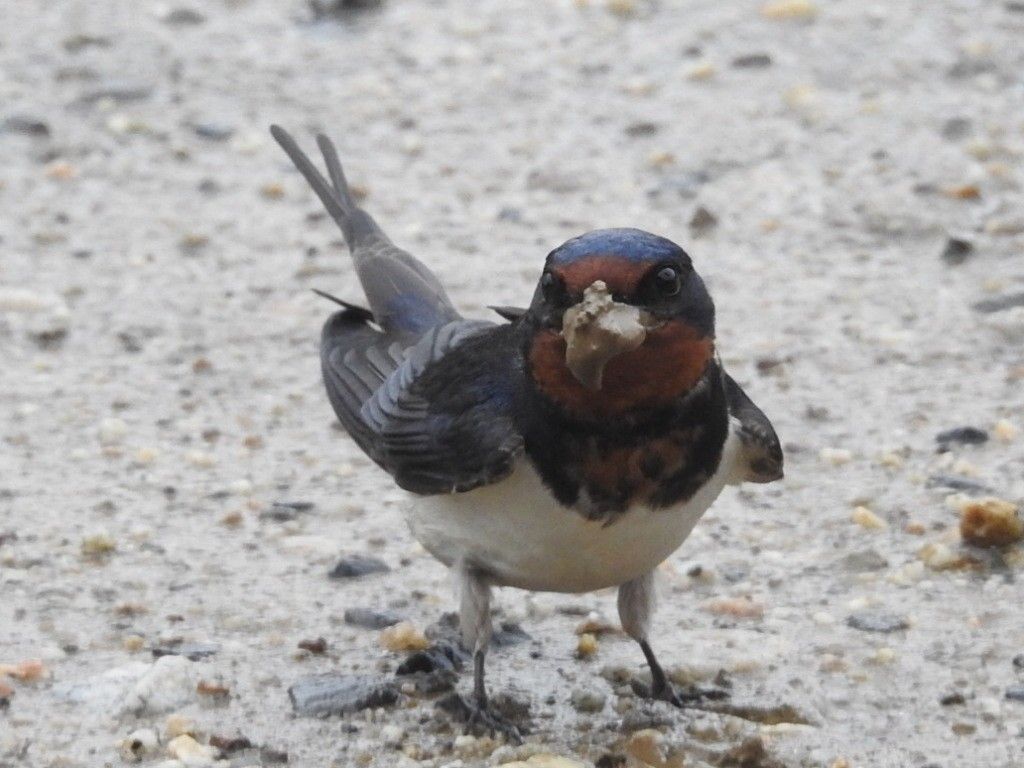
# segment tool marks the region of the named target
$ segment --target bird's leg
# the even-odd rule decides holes
[[[473,650],[473,696],[470,702],[463,702],[462,713],[465,719],[467,730],[478,735],[503,733],[510,742],[521,742],[520,729],[490,708],[485,683],[485,659],[492,632],[490,609],[491,587],[485,576],[479,570],[462,565],[459,569],[460,585],[460,626],[464,643]]]
[[[698,701],[710,693],[698,690],[681,694],[674,689],[657,659],[648,641],[648,632],[655,605],[654,572],[650,572],[621,585],[618,594],[618,608],[623,630],[638,643],[645,657],[651,672],[652,684],[648,693],[652,699],[665,701],[677,707],[682,707],[691,702]]]

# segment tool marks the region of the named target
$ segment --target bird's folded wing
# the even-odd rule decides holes
[[[780,443],[772,424],[767,417],[732,378],[726,373],[725,378],[725,387],[730,415],[739,423],[738,435],[742,445],[740,460],[744,465],[739,468],[739,478],[747,482],[768,483],[783,477],[783,455]]]
[[[507,477],[524,444],[508,412],[508,399],[485,378],[470,370],[459,370],[451,385],[439,391],[437,366],[459,368],[461,363],[451,355],[461,345],[495,327],[492,323],[459,319],[432,329],[407,350],[382,338],[374,344],[330,348],[326,341],[322,351],[324,378],[337,415],[358,444],[406,490],[425,495],[466,491]]]

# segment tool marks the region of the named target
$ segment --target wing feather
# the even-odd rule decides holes
[[[522,449],[522,438],[514,428],[505,399],[489,396],[487,388],[472,377],[460,378],[460,388],[479,395],[463,395],[464,401],[453,407],[447,398],[425,391],[425,381],[441,367],[454,364],[462,372],[467,368],[451,358],[464,344],[497,327],[484,321],[459,320],[430,329],[414,345],[403,348],[362,320],[354,324],[352,310],[336,314],[325,327],[321,353],[328,395],[340,420],[363,450],[404,488],[423,495],[463,491],[493,482],[508,474]]]
[[[738,435],[742,444],[741,461],[745,464],[740,469],[740,478],[748,482],[766,483],[783,478],[783,454],[779,440],[773,426],[768,418],[735,381],[732,377],[725,374],[725,387],[730,415],[739,423]]]

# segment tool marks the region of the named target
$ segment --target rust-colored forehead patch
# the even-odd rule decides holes
[[[570,295],[579,295],[596,280],[604,281],[611,293],[617,295],[632,295],[647,272],[652,266],[648,263],[631,261],[618,256],[609,254],[591,256],[580,259],[568,264],[554,267],[551,271],[561,277]]]

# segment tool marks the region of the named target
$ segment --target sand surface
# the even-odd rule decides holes
[[[175,2],[7,0],[0,46],[0,665],[41,660],[41,680],[14,680],[0,717],[0,766],[120,766],[117,742],[139,728],[159,731],[146,766],[169,760],[167,721],[206,744],[211,735],[245,737],[258,747],[223,758],[236,765],[323,766],[491,765],[538,751],[609,766],[657,739],[629,732],[660,722],[663,765],[738,764],[715,756],[756,735],[770,754],[745,765],[1010,768],[1024,764],[1024,702],[1008,697],[1024,683],[1021,545],[993,553],[963,547],[950,483],[972,483],[1014,503],[1024,497],[1024,366],[1024,308],[1011,305],[1024,288],[1024,5],[1011,2],[680,2],[388,2],[381,9],[316,18],[300,0]],[[446,570],[413,543],[400,518],[404,497],[335,426],[320,382],[316,339],[330,308],[310,287],[361,299],[342,239],[266,131],[272,121],[288,126],[308,149],[317,130],[335,138],[352,182],[391,236],[435,269],[467,316],[490,317],[486,305],[527,303],[546,252],[569,237],[599,226],[638,226],[672,238],[690,252],[717,302],[720,351],[728,368],[773,420],[788,451],[785,482],[727,491],[663,570],[655,646],[678,679],[729,680],[734,716],[645,705],[619,679],[643,660],[631,641],[607,631],[589,661],[576,659],[577,627],[591,610],[615,623],[614,595],[497,595],[503,621],[517,621],[532,639],[492,654],[490,684],[529,705],[534,730],[521,750],[465,738],[429,697],[403,695],[396,706],[325,719],[296,717],[286,689],[302,676],[327,671],[389,675],[405,655],[382,649],[377,632],[344,623],[346,608],[389,609],[423,629],[455,606]],[[348,554],[379,557],[391,570],[346,582],[326,573]],[[936,433],[968,424],[987,431],[988,442],[937,453]],[[151,648],[186,643],[212,654],[154,660]],[[321,637],[326,653],[300,651],[297,643]],[[970,243],[944,258],[950,236]],[[296,512],[274,502],[311,502]]]

